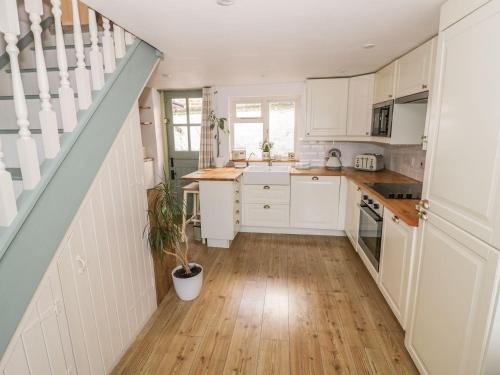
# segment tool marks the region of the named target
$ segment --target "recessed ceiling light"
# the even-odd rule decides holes
[[[368,49],[374,48],[376,45],[372,43],[368,43],[364,45],[363,48]]]
[[[229,6],[234,4],[234,0],[217,0],[217,4],[223,6]]]

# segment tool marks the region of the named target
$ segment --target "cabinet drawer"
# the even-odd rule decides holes
[[[245,204],[249,203],[268,204],[288,204],[290,200],[290,187],[281,185],[244,185],[244,200]]]
[[[243,224],[249,226],[278,227],[287,227],[289,224],[289,208],[288,204],[245,204],[243,212]]]
[[[314,181],[317,182],[340,182],[340,176],[293,176],[292,178],[292,185],[294,184],[293,183],[308,182]]]

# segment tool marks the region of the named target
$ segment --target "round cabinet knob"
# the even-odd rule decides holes
[[[268,205],[264,205],[263,208],[266,209],[270,209],[270,206]]]
[[[363,195],[363,199],[365,200],[369,198],[368,197],[367,195]]]
[[[236,220],[236,224],[240,224],[240,221],[238,220]]]
[[[318,181],[319,179],[319,177],[315,176],[313,177],[312,178],[313,181]]]
[[[394,96],[391,94],[390,93],[388,97],[391,98]]]
[[[375,204],[372,206],[376,209],[378,209],[380,207],[379,204]]]
[[[369,199],[368,202],[369,204],[373,204],[373,200],[371,199]]]
[[[399,223],[400,221],[399,217],[394,215],[392,218],[392,221],[396,223]]]
[[[422,84],[422,89],[427,89],[428,86],[426,84]]]

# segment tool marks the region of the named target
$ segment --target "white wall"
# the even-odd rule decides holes
[[[156,298],[153,266],[148,244],[142,235],[146,220],[147,201],[143,178],[143,161],[140,137],[138,109],[135,105],[104,161],[57,251],[0,363],[0,375],[61,374],[109,374],[156,308]]]
[[[309,160],[314,165],[324,165],[326,155],[328,150],[334,147],[339,148],[342,153],[342,161],[345,166],[352,166],[354,161],[354,156],[360,153],[371,152],[384,154],[384,148],[373,144],[361,143],[338,143],[314,141],[300,141],[301,135],[305,133],[304,129],[305,125],[305,82],[292,82],[290,83],[282,83],[262,85],[228,86],[220,86],[213,88],[217,92],[214,103],[215,111],[219,117],[225,117],[229,118],[229,104],[231,98],[240,97],[262,97],[285,96],[297,97],[300,99],[296,111],[296,149],[297,157],[301,160]],[[229,158],[230,152],[229,137],[225,134],[222,138],[221,151],[227,161]]]

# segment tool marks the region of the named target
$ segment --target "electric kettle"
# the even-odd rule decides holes
[[[333,148],[328,151],[328,155],[326,158],[326,165],[325,165],[327,169],[338,170],[342,168],[341,156],[341,152],[339,149]]]

